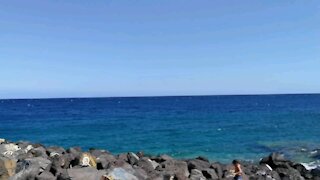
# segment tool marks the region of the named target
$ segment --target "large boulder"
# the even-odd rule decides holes
[[[156,157],[152,157],[150,158],[158,163],[161,163],[168,160],[173,160],[175,159],[170,156],[165,154],[163,155],[161,155]]]
[[[269,156],[262,159],[261,158],[260,164],[267,164],[273,169],[280,167],[285,168],[287,168],[291,166],[292,164],[292,162],[285,159],[283,154],[277,153],[271,153]]]
[[[207,161],[206,161],[199,159],[194,159],[190,160],[186,163],[188,163],[188,168],[190,172],[192,169],[196,169],[201,170],[206,169],[210,167],[210,163]]]
[[[75,168],[67,169],[68,174],[72,180],[100,180],[107,172],[103,170],[98,170],[94,168],[90,167],[85,167],[83,168]]]
[[[97,166],[98,169],[107,169],[113,166],[117,160],[113,155],[107,153],[101,154],[99,154],[101,155],[96,158]]]
[[[40,174],[36,176],[36,180],[56,180],[57,178],[51,173],[47,171],[45,171]]]
[[[134,153],[132,152],[129,152],[127,156],[128,158],[128,162],[132,165],[136,164],[136,162],[137,164],[140,158]]]
[[[218,163],[214,163],[212,164],[211,164],[210,168],[214,169],[216,172],[220,180],[223,176],[223,172],[222,165]]]
[[[178,179],[183,179],[184,177],[188,177],[190,174],[188,170],[188,165],[186,162],[178,160],[168,160],[161,163],[160,164],[156,169],[156,170],[161,171],[166,175],[174,176]],[[181,178],[178,178],[176,177],[180,177]]]
[[[7,179],[15,174],[16,166],[16,160],[1,156],[0,157],[0,180],[4,180]]]
[[[49,171],[51,166],[51,161],[47,159],[45,159],[41,157],[34,157],[36,158],[31,158],[20,161],[17,163],[16,174],[10,179],[14,180],[33,179],[35,179],[35,177],[45,171]]]
[[[139,180],[138,177],[137,177],[131,173],[124,169],[120,167],[119,168],[115,168],[109,171],[107,175],[110,179],[132,180]]]
[[[148,173],[152,173],[155,169],[155,168],[159,166],[160,165],[156,162],[146,157],[141,157],[143,158],[140,158],[137,164],[137,166],[141,167],[143,169]]]
[[[206,177],[204,177],[201,171],[197,169],[192,169],[190,175],[189,179],[192,180],[206,180]]]
[[[210,168],[205,168],[207,169],[203,169],[202,172],[203,176],[204,176],[208,179],[214,180],[218,180],[219,178],[215,170]]]
[[[285,168],[280,167],[275,169],[281,178],[282,179],[302,180],[306,179],[299,173],[299,171],[291,167]]]

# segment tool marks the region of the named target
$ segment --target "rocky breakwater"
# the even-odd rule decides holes
[[[91,149],[85,153],[81,149],[75,147],[67,149],[60,147],[46,147],[40,144],[34,144],[27,142],[10,142],[0,139],[0,180],[30,180],[34,179],[39,180],[66,180],[70,179],[79,180],[180,180],[233,179],[232,169],[232,165],[223,164],[216,162],[209,162],[206,158],[200,157],[194,159],[182,160],[175,159],[167,155],[155,156],[148,156],[141,153],[134,153],[130,152],[117,155],[113,155],[107,151],[103,150]],[[286,160],[279,154],[274,153],[264,158],[258,163],[252,163],[242,162],[243,171],[245,172],[244,179],[271,179],[279,180],[282,179],[298,180],[309,179],[320,179],[320,169],[307,170],[303,165]]]

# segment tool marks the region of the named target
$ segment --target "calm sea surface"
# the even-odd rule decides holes
[[[291,159],[301,161],[314,161],[310,156],[310,152],[320,147],[320,95],[262,95],[260,96],[201,96],[167,97],[117,98],[77,98],[55,99],[5,100],[0,100],[0,137],[14,141],[23,140],[42,143],[46,145],[58,145],[66,147],[75,146],[80,146],[84,149],[92,147],[106,149],[114,153],[142,150],[146,153],[157,155],[164,153],[181,158],[188,158],[202,155],[214,160],[225,162],[235,159],[257,160],[273,151],[279,151],[285,153]]]

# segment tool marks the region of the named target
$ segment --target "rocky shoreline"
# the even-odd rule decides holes
[[[173,158],[167,155],[153,156],[144,155],[143,152],[134,153],[132,152],[114,155],[105,150],[91,149],[86,152],[82,152],[81,148],[75,147],[67,149],[60,147],[46,147],[40,144],[36,144],[28,142],[10,142],[0,138],[0,180],[30,180],[34,179],[39,180],[66,180],[70,179],[79,180],[204,180],[209,179],[213,180],[220,179],[233,179],[232,164],[222,164],[218,162],[211,162],[207,159],[203,157],[198,157],[194,159],[181,160]],[[287,180],[320,179],[320,168],[307,170],[303,165],[286,160],[281,154],[273,153],[263,159],[258,163],[241,162],[245,174],[244,179],[261,180],[259,179],[278,180],[283,179]]]

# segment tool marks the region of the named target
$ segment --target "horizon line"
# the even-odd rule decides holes
[[[198,97],[205,96],[272,96],[291,95],[320,95],[320,93],[316,92],[318,93],[260,93],[254,94],[256,93],[248,94],[250,93],[242,94],[198,94],[192,95],[188,94],[184,95],[144,95],[138,96],[140,95],[134,96],[97,96],[69,97],[37,97],[31,98],[33,97],[27,98],[0,98],[0,100],[34,100],[53,99],[82,99],[105,98],[148,98],[167,97],[189,97],[194,96]]]

